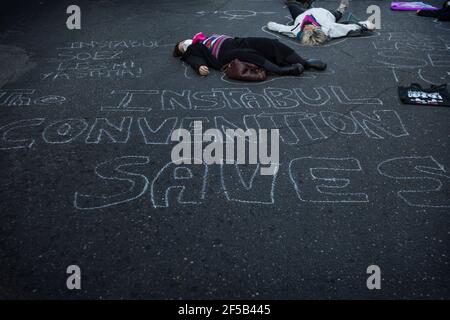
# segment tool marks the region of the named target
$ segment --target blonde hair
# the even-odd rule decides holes
[[[325,43],[328,39],[327,35],[319,28],[314,28],[312,29],[307,29],[303,30],[300,41],[302,44],[311,46],[318,45]]]

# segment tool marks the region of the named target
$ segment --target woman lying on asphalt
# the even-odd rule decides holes
[[[362,22],[351,24],[345,24],[337,23],[349,6],[349,0],[341,0],[339,7],[336,11],[332,11],[322,8],[314,8],[306,9],[299,2],[291,1],[287,2],[288,8],[294,21],[294,25],[284,25],[273,22],[269,22],[267,26],[269,30],[276,31],[291,37],[299,39],[302,44],[309,45],[319,45],[324,43],[330,38],[336,38],[359,34],[363,31],[374,31],[375,25],[368,20]]]
[[[225,65],[229,63],[236,58],[242,61],[252,63],[261,67],[269,73],[280,75],[286,75],[299,76],[306,69],[326,70],[326,64],[317,59],[310,59],[306,60],[299,56],[294,50],[275,39],[257,37],[237,38],[233,38],[228,36],[215,34],[206,37],[201,32],[195,35],[193,39],[189,39],[176,43],[173,55],[188,63],[199,75],[205,76],[209,74],[209,68],[220,70]]]

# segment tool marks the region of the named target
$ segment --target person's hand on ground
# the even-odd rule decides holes
[[[369,20],[364,21],[359,23],[366,27],[369,31],[374,31],[376,29],[376,25]]]
[[[209,74],[209,70],[207,66],[200,66],[199,69],[199,74],[203,76],[207,76]]]

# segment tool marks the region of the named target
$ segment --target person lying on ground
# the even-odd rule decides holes
[[[445,1],[443,5],[442,9],[436,10],[419,10],[417,11],[417,15],[427,17],[431,17],[436,18],[440,21],[450,21],[450,1]]]
[[[342,0],[337,10],[332,11],[322,8],[316,8],[304,9],[302,5],[295,1],[288,1],[287,5],[294,21],[294,25],[286,25],[270,22],[267,25],[268,29],[295,38],[299,39],[302,44],[309,45],[318,45],[323,44],[331,38],[338,38],[358,34],[364,31],[370,30],[371,31],[375,30],[375,25],[368,20],[357,23],[348,24],[338,23],[344,13],[348,8],[349,4],[349,0]]]
[[[269,73],[279,75],[288,75],[297,76],[301,75],[304,70],[313,69],[321,71],[326,69],[326,64],[320,60],[316,59],[305,59],[300,56],[291,48],[275,39],[259,37],[234,38],[224,35],[214,34],[210,36],[206,36],[200,32],[191,39],[178,42],[175,46],[173,53],[173,57],[180,57],[182,61],[188,63],[199,75],[204,76],[209,75],[209,68],[220,70],[234,59],[238,59],[242,61],[252,63],[264,69]]]

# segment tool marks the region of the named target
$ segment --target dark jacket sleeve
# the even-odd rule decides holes
[[[183,59],[183,61],[184,61],[190,65],[198,74],[199,72],[199,70],[200,66],[204,65],[207,66],[207,63],[204,58],[194,55],[190,55]]]
[[[189,46],[188,48],[181,58],[181,60],[187,63],[199,74],[199,67],[203,65],[216,69],[220,70],[221,65],[220,64],[215,57],[212,56],[204,45],[199,43],[197,43]]]

